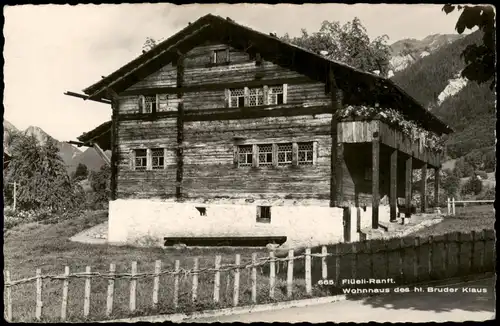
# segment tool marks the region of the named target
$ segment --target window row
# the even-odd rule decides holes
[[[165,163],[166,149],[162,148],[154,148],[150,149],[135,149],[132,151],[131,166],[132,170],[142,171],[143,170],[157,170],[165,168]]]
[[[316,158],[316,142],[302,142],[300,143],[282,143],[274,144],[240,145],[237,148],[237,163],[238,167],[277,166],[304,165],[311,165],[315,164]]]
[[[275,105],[286,104],[287,94],[287,84],[283,84],[281,85],[265,86],[250,88],[246,87],[229,89],[227,93],[228,101],[228,107],[241,107],[269,105]]]
[[[150,113],[172,111],[177,111],[177,105],[178,101],[176,95],[170,94],[156,94],[154,95],[140,95],[138,98],[138,108],[140,113]]]
[[[265,86],[250,88],[246,87],[227,89],[225,94],[226,100],[226,106],[231,108],[242,107],[249,107],[267,105],[278,105],[287,103],[287,84],[283,84],[281,85]],[[152,113],[166,111],[176,111],[179,100],[175,94],[158,94],[154,95],[138,95],[138,108],[140,113]],[[222,102],[220,106],[224,106]]]

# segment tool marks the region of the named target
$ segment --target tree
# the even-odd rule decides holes
[[[326,57],[330,59],[340,61],[359,69],[372,72],[378,70],[382,76],[387,76],[389,69],[390,49],[387,43],[388,38],[386,35],[380,36],[371,41],[368,36],[366,29],[362,24],[358,17],[341,26],[339,22],[335,22],[323,21],[320,30],[311,34],[302,28],[302,36],[292,38],[287,34],[280,38],[284,41],[291,43],[317,53],[327,52]]]
[[[465,6],[458,5],[458,6],[448,4],[443,6],[442,10],[447,14],[453,12],[455,8],[462,12],[456,24],[455,28],[460,35],[467,29],[472,29],[477,28],[483,32],[482,44],[471,44],[463,51],[461,55],[467,65],[462,72],[462,77],[481,83],[492,81],[489,88],[494,89],[496,80],[495,73],[495,54],[496,50],[494,37],[495,29],[495,16],[494,7],[485,5]]]
[[[456,196],[459,190],[460,186],[460,177],[454,172],[449,170],[445,170],[444,173],[442,180],[441,185],[445,193],[446,197],[452,198]]]
[[[142,52],[143,54],[149,51],[158,45],[163,39],[164,38],[157,40],[156,39],[149,37],[147,37],[142,47]]]
[[[107,203],[109,199],[109,192],[110,186],[109,188],[110,176],[110,167],[107,165],[103,165],[100,170],[96,172],[92,171],[89,176],[90,185],[93,191],[91,200],[91,204],[95,207],[100,206],[104,203]]]
[[[467,181],[464,185],[462,189],[462,194],[466,195],[470,194],[477,195],[482,191],[482,184],[481,180],[478,179],[474,173],[471,173],[468,180]]]
[[[88,175],[88,169],[86,165],[82,163],[79,163],[75,171],[72,176],[73,180],[76,181],[80,181],[86,179]]]
[[[10,182],[16,181],[18,186],[17,191],[17,199],[18,207],[23,210],[34,209],[48,209],[54,212],[60,212],[68,209],[77,207],[79,203],[79,194],[67,173],[64,163],[59,155],[59,151],[54,141],[49,139],[45,144],[40,144],[34,136],[24,136],[18,136],[13,152],[13,156],[7,169],[7,181]]]

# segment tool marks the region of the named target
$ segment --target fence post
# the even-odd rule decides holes
[[[6,294],[7,314],[7,321],[12,322],[12,303],[11,290],[11,286],[10,282],[11,282],[10,276],[10,272],[9,271],[5,271],[5,280]]]
[[[178,303],[179,285],[179,279],[180,265],[180,261],[176,259],[175,264],[174,284],[174,289],[173,300],[174,308],[176,308],[178,307]]]
[[[192,302],[195,302],[197,299],[198,278],[199,260],[199,258],[195,256],[194,261],[193,271],[192,286]]]
[[[447,199],[447,215],[451,215],[451,204],[449,196]]]
[[[61,313],[61,320],[64,321],[66,320],[67,312],[68,297],[69,277],[70,273],[69,266],[65,266],[65,271],[64,275],[65,277],[63,281],[63,292],[62,296]]]
[[[156,260],[155,264],[155,268],[154,272],[155,274],[154,278],[153,293],[153,307],[156,308],[157,308],[158,304],[158,297],[160,280],[161,264],[161,260]]]
[[[460,274],[461,263],[462,247],[461,242],[462,238],[461,233],[457,233],[456,235],[457,251],[457,274]]]
[[[432,279],[432,269],[433,251],[433,237],[431,234],[428,238],[429,253],[428,256],[428,273],[429,279]]]
[[[108,281],[107,297],[106,312],[106,316],[110,316],[112,312],[113,307],[114,291],[114,285],[115,279],[114,281],[115,275],[115,268],[116,270],[115,264],[111,263],[110,265],[109,272],[110,278]]]
[[[475,259],[474,261],[475,251],[476,248],[475,243],[477,238],[476,233],[476,231],[471,231],[471,249],[470,268],[470,272],[474,272],[473,271],[475,267],[474,265]]]
[[[89,314],[90,310],[90,303],[91,283],[91,277],[90,275],[91,271],[91,267],[87,266],[85,271],[86,275],[85,284],[84,303],[84,317],[87,318]]]
[[[274,298],[275,280],[275,266],[274,259],[275,255],[273,251],[271,251],[269,252],[270,262],[270,277],[269,275],[270,280],[269,287],[270,285],[269,292],[270,290],[269,294],[270,298]]]
[[[405,249],[404,238],[400,238],[399,245],[399,272],[400,276],[403,281],[405,280],[404,273],[404,264],[405,260],[404,257],[405,253]]]
[[[251,297],[252,303],[256,303],[257,301],[257,280],[256,282],[257,275],[257,271],[256,267],[257,261],[257,255],[256,253],[252,253],[252,260],[251,279]]]
[[[133,261],[131,267],[131,272],[130,291],[129,310],[132,312],[134,312],[136,308],[136,284],[137,282],[135,277],[137,273],[137,262]]]
[[[415,237],[414,240],[414,251],[415,255],[414,264],[414,277],[417,282],[419,278],[418,272],[420,271],[418,270],[420,258],[419,256],[420,252],[419,248],[420,244],[420,239],[419,237]]]
[[[322,279],[327,279],[327,254],[328,256],[327,248],[326,246],[322,246],[322,259],[321,257],[322,265]]]
[[[13,210],[16,211],[17,201],[17,183],[18,182],[14,181],[13,198]]]
[[[452,214],[454,217],[456,212],[455,207],[455,199],[453,196],[452,201]]]
[[[340,278],[340,245],[338,242],[335,246],[335,284],[338,286]]]
[[[306,292],[307,294],[311,294],[312,292],[311,273],[311,250],[310,248],[306,248],[305,251],[305,276],[306,288]]]
[[[37,320],[41,320],[42,308],[42,304],[43,306],[42,299],[42,286],[41,269],[37,269],[36,272],[36,313],[35,315]]]
[[[219,255],[218,254],[215,258],[215,267],[214,286],[214,295],[213,297],[214,303],[218,303],[219,302],[220,294],[220,272],[221,256]]]
[[[236,254],[235,259],[236,271],[235,269],[234,282],[233,301],[233,306],[237,306],[239,301],[239,297],[240,277],[240,254]]]
[[[486,233],[484,229],[483,229],[480,236],[481,238],[482,246],[479,258],[480,264],[479,262],[480,268],[480,272],[486,271],[485,270],[485,262],[486,244]]]
[[[290,297],[292,296],[293,286],[293,279],[294,259],[294,250],[290,249],[288,253],[287,282],[287,296]]]
[[[357,252],[356,243],[352,243],[351,245],[353,257],[351,268],[351,277],[354,279],[356,279],[357,269],[357,261],[358,257]]]

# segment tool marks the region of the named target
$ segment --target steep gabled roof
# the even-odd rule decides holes
[[[284,54],[284,57],[293,58],[292,62],[286,61],[297,71],[316,80],[328,83],[328,70],[333,69],[337,85],[348,95],[345,100],[355,99],[366,103],[375,101],[387,106],[400,110],[404,116],[419,123],[425,128],[441,134],[453,132],[451,128],[435,116],[389,79],[351,67],[335,60],[331,60],[321,55],[281,40],[275,36],[262,33],[236,23],[232,20],[209,14],[202,17],[182,30],[165,40],[149,51],[143,54],[109,75],[83,90],[91,99],[109,99],[106,90],[110,88],[119,93],[156,71],[166,64],[176,59],[179,52],[184,53],[208,39],[216,37],[238,48],[247,49],[252,46],[258,49],[265,59],[273,57],[276,61],[280,60],[276,54]]]

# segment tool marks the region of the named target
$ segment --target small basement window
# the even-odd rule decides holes
[[[260,223],[270,223],[271,219],[271,206],[257,206],[257,217],[256,221]]]
[[[200,215],[201,216],[206,216],[206,207],[194,207],[199,211]]]
[[[136,149],[135,152],[135,170],[146,170],[147,166],[147,150],[145,149]]]

